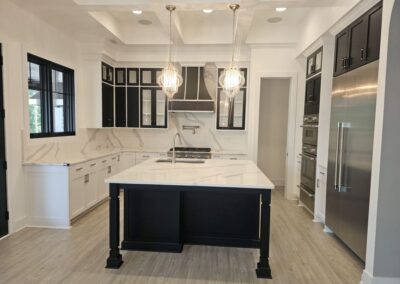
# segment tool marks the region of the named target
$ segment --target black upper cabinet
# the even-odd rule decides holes
[[[102,81],[107,83],[112,84],[114,83],[114,68],[111,66],[103,62],[102,63]]]
[[[322,70],[322,62],[323,52],[323,48],[321,47],[307,58],[307,68],[306,77],[308,78],[312,76],[321,72]]]
[[[380,49],[381,30],[382,20],[382,6],[378,6],[368,12],[366,16],[368,23],[368,34],[366,54],[366,61],[371,62],[379,59]]]
[[[126,127],[126,90],[127,90],[125,86],[116,86],[115,89],[115,126],[118,127]]]
[[[367,31],[368,23],[366,17],[362,17],[349,26],[349,55],[347,63],[346,68],[350,69],[354,69],[359,67],[364,64],[366,51],[367,35]]]
[[[128,87],[127,90],[127,126],[136,128],[139,127],[139,88],[137,87]]]
[[[118,86],[125,86],[126,84],[126,69],[124,68],[115,68],[115,85]]]
[[[158,77],[161,73],[162,69],[158,68],[141,68],[140,71],[140,85],[143,86],[157,86],[157,79]]]
[[[334,72],[334,76],[337,76],[346,72],[357,68],[365,64],[379,59],[381,30],[382,12],[382,2],[380,2],[361,17],[356,20],[348,27],[341,32],[336,37],[335,63]]]
[[[348,50],[349,34],[347,29],[340,33],[336,36],[336,40],[335,59],[335,71],[334,69],[335,76],[339,75],[345,72],[346,72],[346,70],[345,65],[348,54]]]
[[[105,127],[114,127],[114,96],[113,91],[114,93],[114,87],[108,84],[104,83],[102,83],[102,126]]]
[[[139,68],[128,68],[127,71],[127,85],[130,86],[139,86]]]

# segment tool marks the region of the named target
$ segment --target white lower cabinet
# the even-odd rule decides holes
[[[76,177],[70,181],[69,189],[70,195],[70,199],[69,203],[70,211],[70,219],[74,218],[85,211],[85,190],[84,186],[85,182],[85,176],[78,176],[80,177]]]
[[[125,169],[135,165],[137,156],[141,162],[152,157],[162,157],[166,153],[145,153],[123,152],[123,153],[111,155],[93,160],[70,166],[56,165],[25,165],[24,169],[25,177],[25,187],[29,188],[28,195],[29,204],[28,213],[28,225],[40,227],[44,227],[65,228],[69,227],[72,221],[107,198],[109,194],[109,188],[105,181],[108,177],[112,176]]]

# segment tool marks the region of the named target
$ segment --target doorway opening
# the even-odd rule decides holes
[[[261,78],[260,91],[259,118],[258,141],[258,149],[257,160],[258,166],[273,183],[277,187],[286,187],[286,174],[287,168],[286,164],[287,156],[287,146],[288,126],[289,106],[291,78]]]
[[[3,88],[3,73],[2,46],[0,43],[0,237],[8,234],[8,218],[9,220],[7,205],[7,200],[6,177],[6,171],[7,167],[5,153],[5,118],[4,111]]]

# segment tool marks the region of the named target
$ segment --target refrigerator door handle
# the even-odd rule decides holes
[[[348,188],[342,184],[342,180],[343,162],[343,153],[344,135],[344,130],[345,128],[348,129],[351,127],[351,123],[341,122],[340,133],[340,145],[339,158],[338,177],[337,186],[338,192],[347,192],[347,190]]]
[[[337,190],[338,188],[338,161],[339,151],[341,130],[342,123],[340,122],[338,122],[337,129],[337,136],[336,147],[335,164],[334,181],[334,190]]]

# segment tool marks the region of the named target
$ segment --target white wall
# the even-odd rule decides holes
[[[290,83],[290,78],[279,78],[273,79],[263,78],[261,82],[259,127],[258,148],[258,156],[257,163],[260,168],[270,179],[276,186],[283,186],[285,182],[286,155],[288,111],[289,105]]]
[[[400,34],[399,30],[400,20],[400,2],[393,0],[384,0],[383,13],[381,47],[378,84],[376,116],[374,135],[374,145],[372,167],[371,188],[369,214],[368,233],[366,264],[362,279],[362,284],[391,284],[400,283],[400,248],[399,241],[400,237],[399,212],[400,193],[399,188],[399,166],[400,162],[399,147],[400,143],[399,120],[400,99],[399,95],[400,61],[398,54],[400,47]]]
[[[288,160],[286,177],[287,185],[285,189],[285,194],[288,199],[296,199],[299,193],[296,182],[296,172],[299,166],[295,159],[296,153],[301,152],[301,138],[302,134],[299,127],[301,123],[304,111],[304,90],[305,86],[304,81],[298,78],[305,78],[305,62],[303,58],[297,60],[295,46],[285,45],[286,46],[259,47],[255,47],[251,49],[250,85],[251,95],[249,98],[249,107],[251,111],[249,114],[249,152],[253,160],[257,161],[259,113],[259,107],[261,84],[261,78],[291,78],[289,106],[287,149],[288,153],[287,162]]]
[[[28,143],[42,144],[46,139],[32,142],[27,139],[23,139],[23,130],[28,124],[27,117],[27,72],[26,57],[29,52],[69,67],[76,70],[77,117],[79,126],[80,99],[79,64],[79,54],[77,46],[73,41],[62,33],[30,14],[21,9],[8,0],[2,0],[0,4],[0,41],[3,45],[4,69],[4,95],[6,115],[6,152],[8,164],[7,178],[8,206],[10,214],[10,232],[14,232],[25,225],[26,211],[24,185],[24,177],[22,164],[24,140]]]

